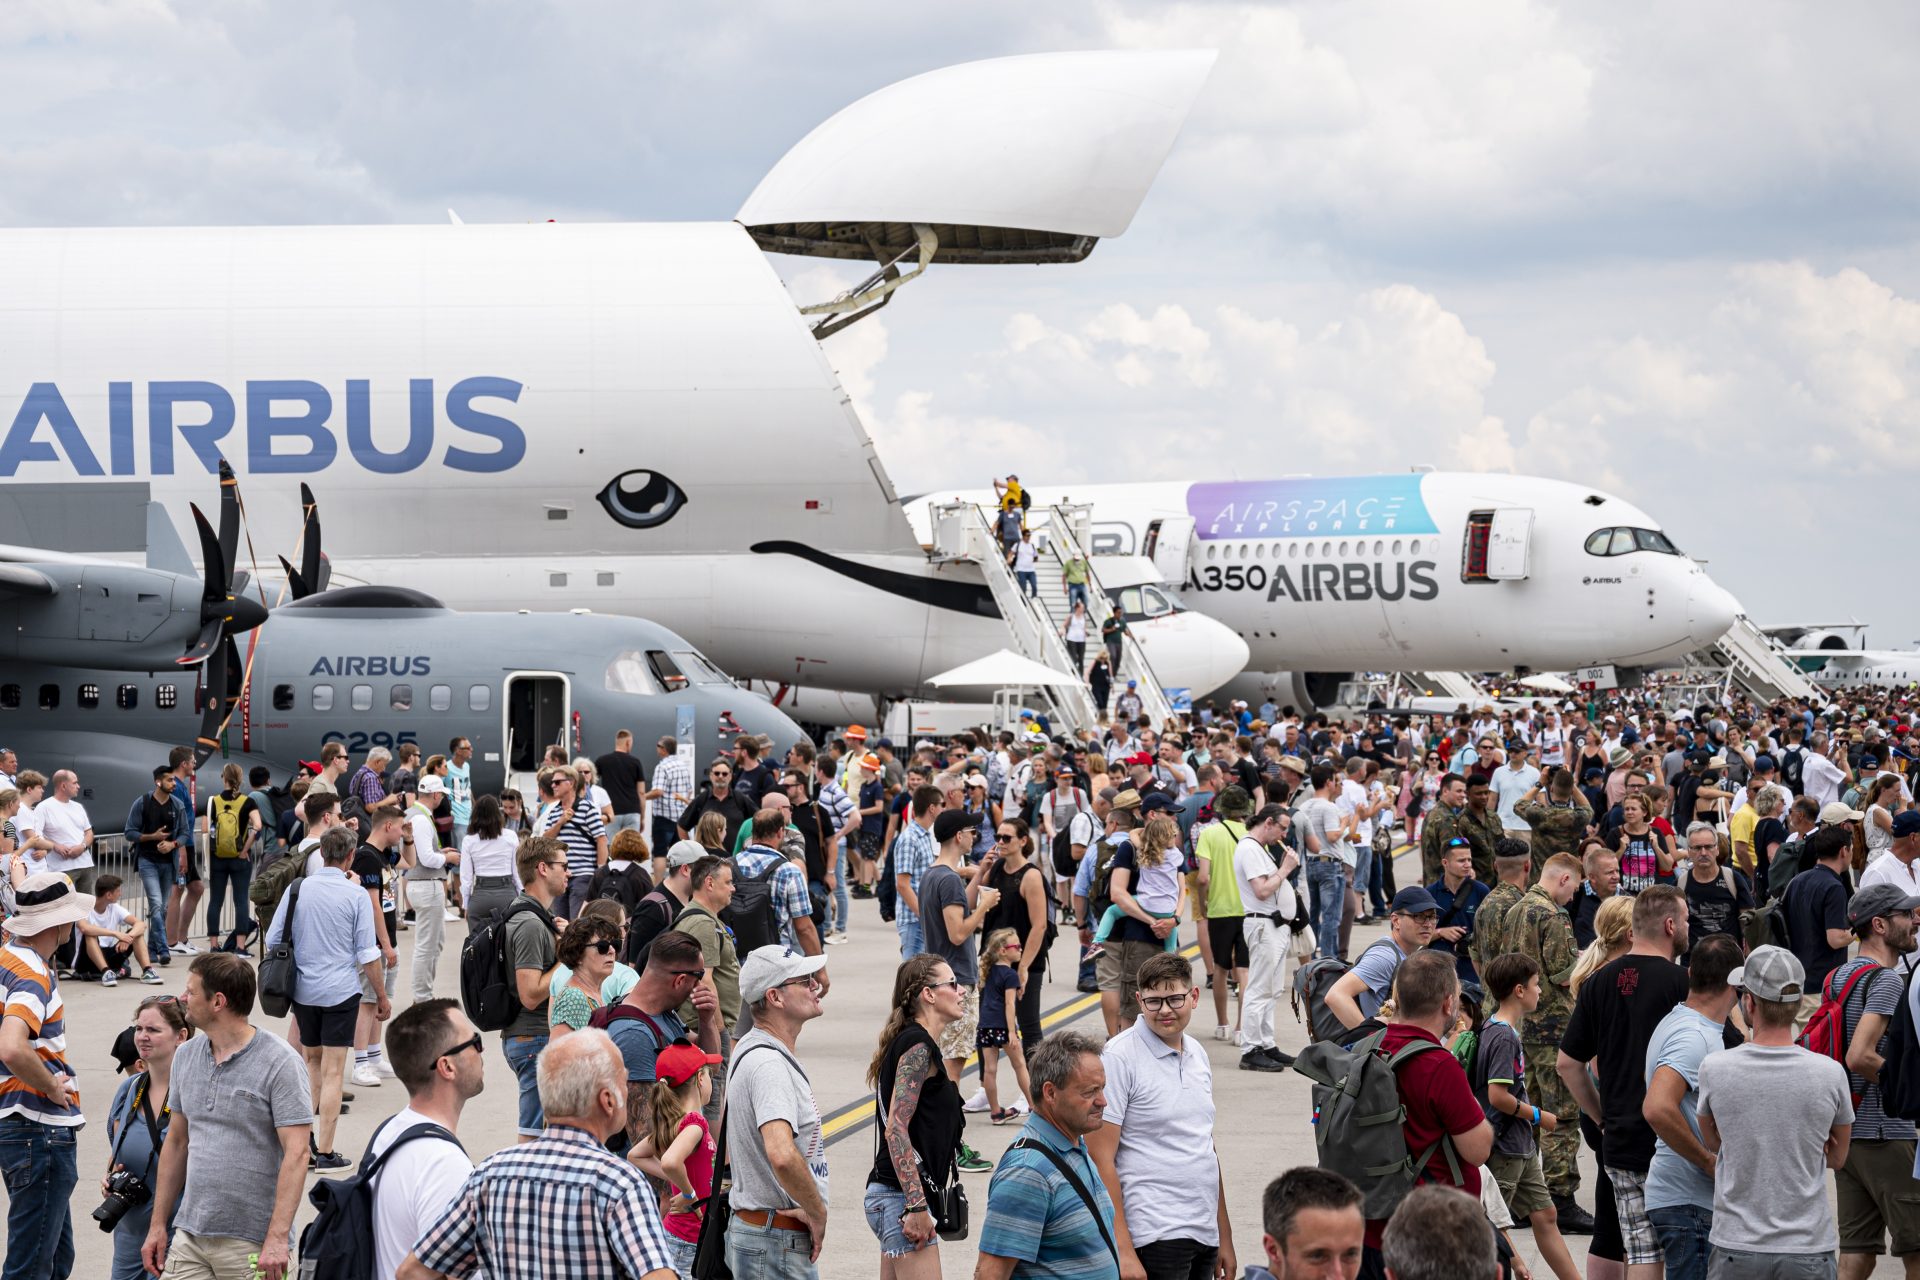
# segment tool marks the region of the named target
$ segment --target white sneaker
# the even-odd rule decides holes
[[[194,946],[190,943],[184,941],[170,944],[169,951],[173,954],[195,955],[201,953],[202,949]]]
[[[382,1079],[396,1078],[397,1073],[388,1063],[383,1056],[374,1063],[375,1074]]]
[[[1213,1034],[1213,1038],[1218,1041],[1228,1041],[1231,1037],[1231,1032],[1230,1028],[1224,1025],[1217,1025]]]
[[[446,909],[443,914],[443,920],[446,922],[455,922],[461,919],[460,915],[455,911],[451,909]]]
[[[351,1076],[351,1083],[360,1087],[379,1087],[382,1083],[382,1078],[370,1067],[364,1064],[356,1064]]]
[[[844,931],[840,931],[833,934],[826,939],[826,945],[836,945],[846,943],[850,941],[850,935]]]
[[[989,1107],[984,1087],[980,1087],[963,1105],[963,1112],[982,1113],[988,1111]]]

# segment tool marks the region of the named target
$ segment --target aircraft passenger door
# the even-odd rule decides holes
[[[1529,542],[1534,513],[1531,509],[1502,507],[1493,511],[1487,547],[1486,578],[1498,581],[1516,581],[1528,578]]]
[[[506,677],[504,703],[507,785],[520,790],[531,812],[538,807],[536,777],[547,746],[557,743],[566,745],[570,707],[570,687],[566,676],[553,672],[517,672]]]
[[[1190,548],[1195,526],[1195,520],[1189,516],[1156,518],[1148,526],[1144,547],[1160,575],[1160,580],[1177,590],[1186,583]]]

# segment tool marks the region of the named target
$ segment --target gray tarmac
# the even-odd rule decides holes
[[[828,1130],[831,1183],[829,1228],[819,1268],[823,1280],[852,1280],[877,1274],[879,1252],[861,1211],[865,1183],[875,1150],[865,1072],[885,1018],[898,951],[896,935],[870,902],[855,902],[852,941],[828,949],[831,983],[823,1017],[808,1025],[797,1045]],[[1216,1135],[1240,1265],[1261,1260],[1259,1200],[1267,1181],[1291,1166],[1314,1162],[1309,1081],[1297,1074],[1241,1072],[1234,1044],[1213,1040],[1210,994],[1204,989],[1190,1030],[1207,1050],[1215,1073]],[[79,1137],[81,1181],[73,1203],[78,1277],[105,1277],[110,1267],[111,1239],[90,1220],[108,1155],[104,1118],[118,1079],[108,1050],[144,995],[183,989],[185,961],[176,957],[162,988],[124,982],[114,990],[79,982],[63,984],[69,1011],[69,1058],[78,1071],[89,1122]],[[487,1089],[467,1106],[459,1131],[468,1152],[478,1159],[514,1141],[515,1084],[493,1034],[487,1035]],[[1081,996],[1072,985],[1077,942],[1069,931],[1055,942],[1042,1009],[1050,1012],[1048,1028],[1067,1024],[1098,1035],[1104,1030],[1094,998]],[[359,1088],[350,1114],[342,1118],[336,1146],[344,1154],[359,1155],[379,1122],[405,1105],[405,1092],[391,1079],[379,1088]],[[994,1161],[1019,1134],[1018,1125],[994,1127],[980,1114],[967,1116],[966,1141]],[[450,923],[435,992],[457,997],[457,959],[465,925]],[[944,1276],[970,1277],[978,1250],[974,1240],[940,1244]],[[1290,1052],[1305,1044],[1306,1034],[1283,1002],[1278,1013],[1280,1046]],[[983,1213],[989,1173],[966,1176],[976,1224]],[[1537,1276],[1547,1276],[1524,1230],[1513,1237]],[[410,990],[411,933],[403,935],[400,993]],[[1591,1154],[1583,1152],[1583,1202],[1592,1207]],[[1196,1189],[1195,1212],[1211,1212],[1213,1189]],[[1003,1097],[1018,1096],[1010,1068],[1001,1065]],[[1586,1236],[1568,1237],[1576,1262],[1584,1262]],[[286,1021],[256,1016],[256,1025],[283,1034]],[[1353,946],[1356,953],[1379,929],[1359,929]],[[1883,1258],[1875,1276],[1900,1274],[1892,1260]],[[973,1093],[978,1075],[970,1069],[963,1092]],[[303,1201],[298,1223],[310,1221],[312,1209]],[[1181,929],[1184,942],[1194,941],[1190,921]]]

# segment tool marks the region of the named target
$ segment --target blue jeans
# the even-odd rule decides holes
[[[70,1202],[78,1181],[76,1129],[49,1125],[18,1117],[0,1119],[0,1170],[8,1196],[8,1226],[4,1266],[0,1268],[0,1280],[64,1280],[72,1271],[75,1255]]]
[[[1066,586],[1067,606],[1069,613],[1075,600],[1090,609],[1087,583],[1068,583]]]
[[[863,1208],[867,1223],[878,1241],[881,1253],[888,1257],[900,1257],[920,1249],[937,1246],[938,1235],[918,1245],[908,1240],[904,1233],[905,1199],[904,1194],[878,1183],[869,1183],[865,1189]]]
[[[141,1255],[142,1248],[151,1223],[152,1206],[150,1202],[128,1211],[116,1226],[113,1235],[112,1280],[145,1280],[151,1273],[146,1272]]]
[[[1344,909],[1345,877],[1343,864],[1337,859],[1311,859],[1307,865],[1310,923],[1316,935],[1316,955],[1325,958],[1337,958],[1339,947],[1339,927]]]
[[[845,839],[836,842],[836,877],[831,916],[835,929],[840,932],[847,932],[850,920],[849,864]]]
[[[177,879],[177,868],[171,858],[159,861],[143,857],[136,860],[136,868],[147,902],[150,957],[157,964],[169,958],[170,951],[166,933],[166,909],[171,891]]]
[[[234,932],[243,934],[252,932],[253,924],[249,916],[248,888],[251,880],[252,864],[248,858],[215,858],[211,860],[209,871],[210,889],[207,907],[209,936],[219,939],[223,898],[230,885],[235,917]]]
[[[770,1219],[766,1226],[754,1226],[735,1216],[728,1223],[725,1239],[725,1259],[735,1280],[817,1280],[817,1271],[811,1259],[811,1239],[808,1233],[773,1227]]]
[[[609,833],[616,833],[623,830],[641,831],[641,816],[638,812],[631,814],[615,814],[609,829]]]
[[[1025,594],[1031,598],[1038,595],[1037,571],[1016,571],[1015,576],[1018,584]]]
[[[504,1055],[518,1082],[518,1134],[525,1136],[538,1136],[544,1129],[544,1117],[537,1088],[537,1060],[549,1041],[547,1035],[503,1038],[502,1045]]]
[[[1706,1280],[1711,1245],[1709,1239],[1713,1218],[1711,1209],[1688,1205],[1648,1209],[1647,1214],[1663,1250],[1667,1280]]]
[[[904,961],[924,951],[924,933],[922,921],[916,920],[909,922],[897,916],[895,922],[901,943],[901,956]]]

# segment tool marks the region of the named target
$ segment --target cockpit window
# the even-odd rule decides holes
[[[607,667],[605,673],[605,687],[609,692],[649,695],[661,692],[660,687],[651,674],[645,653],[638,651],[626,651],[617,656]]]
[[[653,673],[669,692],[685,688],[690,682],[674,659],[662,651],[648,651],[646,656]]]
[[[731,678],[701,654],[694,650],[673,651],[672,658],[695,684],[716,685],[727,685],[732,683]]]
[[[1598,556],[1614,556],[1627,554],[1639,550],[1677,556],[1681,554],[1676,546],[1661,531],[1638,528],[1616,527],[1594,531],[1585,542],[1587,554]]]
[[[1162,616],[1174,612],[1174,606],[1160,591],[1148,585],[1141,590],[1147,616],[1151,617]]]

